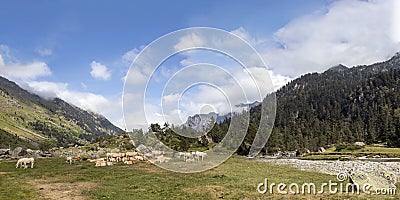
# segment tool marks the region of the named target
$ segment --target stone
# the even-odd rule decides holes
[[[326,151],[324,147],[319,147],[318,150],[318,152],[322,153]]]
[[[0,156],[3,155],[9,155],[10,153],[10,149],[0,149]]]
[[[363,142],[355,142],[354,145],[363,147],[363,146],[367,145]]]
[[[14,157],[18,157],[19,155],[22,151],[23,150],[22,147],[16,147],[13,151],[12,149],[11,156]]]

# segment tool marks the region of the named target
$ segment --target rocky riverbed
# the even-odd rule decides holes
[[[376,162],[355,160],[353,161],[342,161],[336,160],[338,161],[320,160],[316,161],[295,159],[257,159],[257,161],[262,162],[267,162],[276,164],[281,165],[288,165],[304,171],[311,171],[329,174],[332,175],[336,175],[343,172],[354,171],[371,172],[379,170],[382,170],[387,172],[392,173],[396,176],[398,181],[400,181],[400,162]]]

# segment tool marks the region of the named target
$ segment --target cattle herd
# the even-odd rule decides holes
[[[121,153],[106,153],[106,156],[102,158],[88,159],[88,161],[96,164],[94,165],[100,167],[105,166],[109,166],[113,165],[117,163],[121,163],[129,165],[139,162],[143,161],[149,164],[160,163],[165,163],[169,162],[172,158],[167,156],[166,155],[165,151],[155,150],[148,153],[142,153],[134,151]],[[184,162],[188,162],[203,161],[208,154],[204,152],[195,151],[193,152],[178,152],[172,155],[179,159],[183,159]],[[34,162],[34,158],[22,158],[17,161],[16,168],[21,167],[28,168],[28,164],[31,164],[31,168],[33,168]],[[78,161],[83,160],[79,154],[74,156],[67,156],[65,159],[67,163],[71,165],[74,161]]]

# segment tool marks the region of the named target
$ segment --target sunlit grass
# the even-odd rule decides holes
[[[317,173],[301,171],[290,167],[258,162],[241,157],[233,157],[221,165],[205,172],[190,174],[177,173],[164,170],[156,166],[143,163],[139,163],[129,166],[120,164],[106,167],[95,167],[93,163],[85,161],[78,162],[71,165],[66,164],[64,160],[55,158],[49,159],[39,159],[34,169],[15,169],[15,162],[4,162],[0,163],[0,186],[0,193],[1,199],[38,199],[39,191],[31,188],[26,182],[41,180],[52,182],[74,183],[79,182],[94,182],[98,187],[82,191],[84,195],[91,199],[222,199],[276,199],[320,199],[341,199],[346,198],[357,199],[361,196],[353,195],[296,195],[258,194],[256,189],[258,184],[262,182],[267,178],[269,182],[281,183],[299,183],[312,182],[317,185],[332,180],[336,180],[335,176]],[[381,198],[371,197],[377,199]]]

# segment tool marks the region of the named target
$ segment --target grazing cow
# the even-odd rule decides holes
[[[144,161],[144,158],[141,156],[136,156],[134,157],[136,160],[143,161]]]
[[[157,161],[155,162],[164,163],[170,162],[168,161],[172,159],[168,157],[165,157],[161,155],[162,156],[158,156],[156,160]]]
[[[103,158],[100,158],[96,159],[90,159],[89,162],[94,162],[101,161],[105,161],[105,159]]]
[[[70,157],[66,157],[66,162],[70,164],[71,165],[73,161],[73,158],[69,156]]]
[[[107,161],[112,161],[110,159],[112,158],[111,154],[112,156],[112,153],[106,153],[106,157]]]
[[[118,162],[122,161],[122,158],[126,155],[123,153],[107,153],[106,156],[107,156],[107,160],[110,162]]]
[[[157,157],[162,155],[166,153],[164,151],[154,150],[156,151],[152,151],[152,155],[153,157]]]
[[[81,156],[82,155],[77,155],[73,158],[77,161],[80,161],[82,159]]]
[[[178,152],[174,155],[176,155],[176,157],[181,158],[183,156],[184,157],[185,156],[185,152]]]
[[[131,165],[135,163],[132,161],[125,161],[122,163],[129,165]]]
[[[20,165],[22,169],[23,164],[25,169],[26,168],[29,167],[26,165],[30,163],[31,164],[31,168],[33,168],[34,164],[34,158],[22,158],[18,160],[16,166],[17,169],[19,165]]]
[[[99,160],[97,161],[96,162],[95,166],[107,166],[107,162],[103,160],[104,161]]]
[[[151,160],[147,160],[146,163],[147,164],[154,164],[155,161]]]
[[[184,153],[184,161],[187,161],[185,160],[190,159],[194,157],[195,156],[191,153]]]
[[[144,158],[148,159],[152,159],[153,158],[153,154],[151,153],[146,153],[145,155],[144,153]]]
[[[126,152],[125,156],[126,154],[126,157],[133,157],[138,155],[140,153],[136,152]]]
[[[204,157],[207,156],[207,153],[203,152],[196,151],[195,154],[198,160],[199,160],[201,156],[201,160],[204,160]]]

